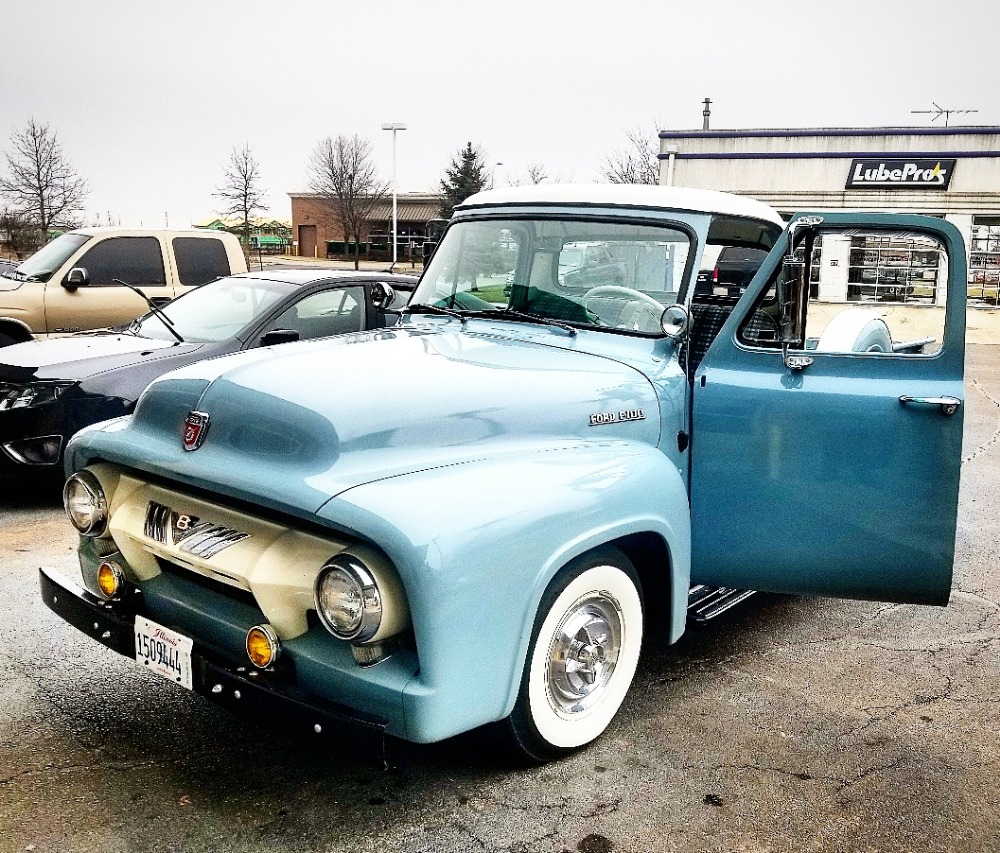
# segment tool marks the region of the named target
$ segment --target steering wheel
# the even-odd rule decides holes
[[[620,299],[626,299],[630,302],[639,303],[642,309],[648,312],[653,323],[658,327],[664,308],[656,299],[640,291],[617,285],[600,285],[592,288],[585,293],[581,299],[583,305],[586,310],[600,317],[600,313],[591,306],[591,300],[598,300],[602,298],[613,297]],[[609,325],[614,326],[619,324],[611,323]]]

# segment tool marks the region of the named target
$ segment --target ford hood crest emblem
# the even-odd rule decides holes
[[[190,411],[185,420],[182,434],[184,451],[193,451],[199,448],[204,442],[209,425],[210,417],[207,413],[196,411]]]

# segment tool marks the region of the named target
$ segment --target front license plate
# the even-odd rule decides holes
[[[192,689],[192,677],[191,654],[193,640],[141,616],[135,616],[135,655],[138,664],[188,689]]]

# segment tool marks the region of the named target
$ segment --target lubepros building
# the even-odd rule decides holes
[[[763,200],[783,213],[845,209],[909,212],[942,217],[955,224],[964,235],[969,254],[969,304],[996,307],[1000,302],[1000,127],[914,127],[906,128],[854,128],[664,131],[660,133],[660,183],[729,191]],[[831,300],[892,301],[940,301],[943,295],[915,285],[931,280],[935,259],[911,247],[895,246],[888,240],[883,245],[841,246],[837,265],[824,265],[821,295]]]

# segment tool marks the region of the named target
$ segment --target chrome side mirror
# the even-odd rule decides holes
[[[675,342],[683,340],[687,336],[690,326],[690,314],[688,308],[678,302],[665,308],[661,316],[661,327],[667,338]]]
[[[69,291],[74,291],[80,286],[84,286],[89,284],[89,275],[85,267],[73,267],[67,274],[62,282],[62,286]]]
[[[394,303],[396,296],[395,290],[387,283],[380,282],[372,285],[371,292],[371,299],[373,304],[376,309],[384,310],[390,307]]]

